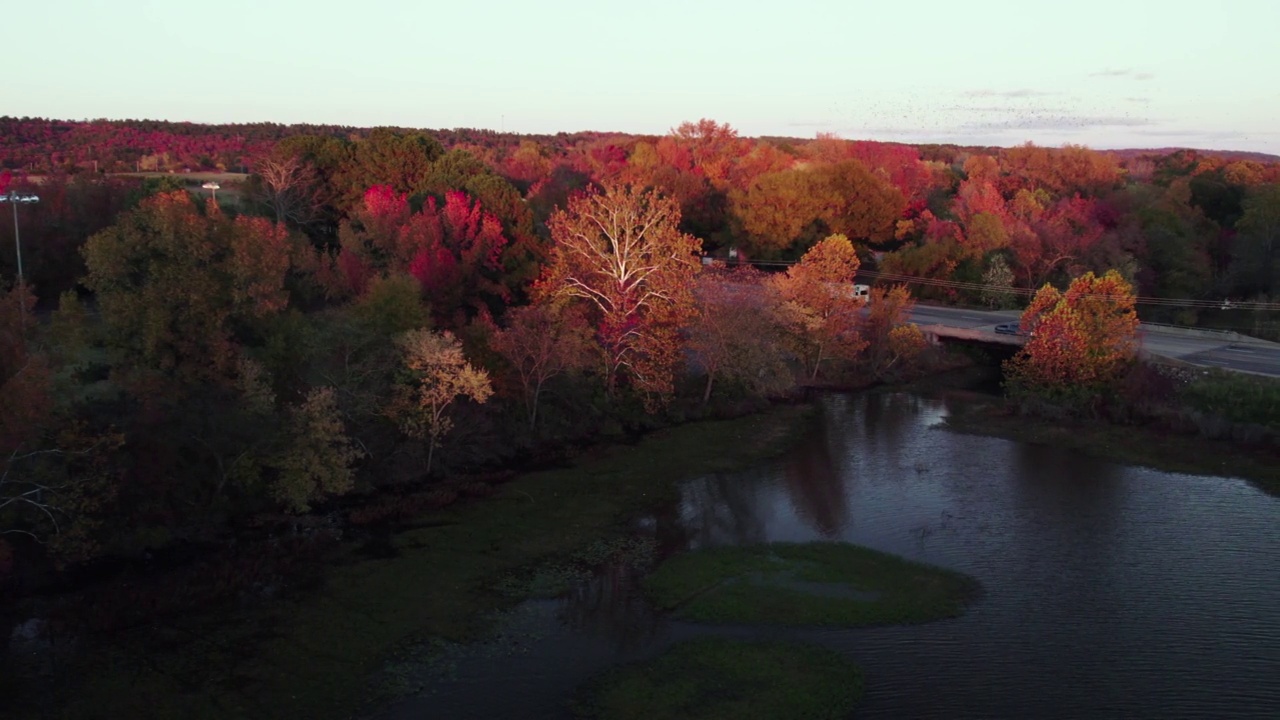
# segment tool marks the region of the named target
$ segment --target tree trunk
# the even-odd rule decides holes
[[[819,344],[817,355],[811,376],[811,382],[816,381],[817,377],[823,357],[823,346]]]
[[[537,412],[542,384],[541,380],[536,386],[532,394],[529,409],[529,416],[530,430],[536,429]]]
[[[714,373],[708,372],[708,377],[703,396],[702,403],[704,407],[708,404],[712,391],[714,379]]]

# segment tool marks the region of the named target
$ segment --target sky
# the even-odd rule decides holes
[[[10,62],[0,78],[0,114],[68,119],[139,118],[202,122],[299,122],[439,128],[473,127],[532,133],[591,130],[662,134],[686,120],[709,118],[730,124],[744,135],[813,137],[818,131],[858,139],[997,145],[1074,143],[1099,148],[1178,146],[1280,153],[1280,42],[1280,1],[1224,0],[1215,4],[1122,0],[1057,2],[982,0],[724,2],[720,0],[478,0],[442,3],[431,0],[251,0],[30,0],[8,4],[0,15]]]

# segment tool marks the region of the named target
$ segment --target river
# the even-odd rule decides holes
[[[662,552],[716,544],[825,540],[852,542],[969,573],[983,582],[984,595],[963,617],[921,626],[849,630],[706,627],[656,617],[636,592],[637,579],[623,568],[612,569],[563,599],[527,602],[506,618],[498,639],[448,653],[447,672],[432,674],[425,691],[386,710],[387,718],[569,717],[564,701],[574,687],[605,666],[651,657],[681,639],[711,633],[747,638],[785,638],[816,642],[846,653],[865,670],[866,693],[855,715],[862,718],[1278,718],[1280,710],[1280,502],[1241,480],[1176,474],[1096,460],[1067,450],[952,432],[940,425],[956,405],[976,401],[968,394],[942,391],[930,394],[892,392],[828,396],[811,433],[786,456],[746,472],[695,478],[684,485],[680,504],[637,523],[637,533],[653,537]]]

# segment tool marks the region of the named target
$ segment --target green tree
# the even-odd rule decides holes
[[[1273,294],[1280,289],[1280,185],[1267,185],[1256,188],[1243,203],[1243,214],[1237,224],[1238,232],[1233,249],[1231,269],[1237,291],[1247,294]]]
[[[102,319],[109,334],[109,347],[116,355],[116,370],[142,384],[160,383],[151,389],[178,393],[207,382],[221,382],[233,375],[238,356],[237,332],[283,310],[289,300],[284,283],[295,250],[284,228],[259,218],[240,217],[232,220],[216,212],[203,216],[185,192],[156,196],[120,218],[115,225],[90,238],[83,250],[89,272],[83,283],[96,293]]]
[[[386,185],[398,193],[417,193],[431,173],[433,163],[444,155],[443,146],[433,137],[417,132],[406,133],[387,128],[374,128],[368,137],[355,143],[350,159],[343,168],[337,181],[341,188],[344,208],[355,207],[368,189],[377,185]]]
[[[354,484],[353,463],[363,455],[347,435],[332,388],[322,387],[311,390],[302,402],[289,408],[282,446],[266,462],[278,473],[271,488],[273,497],[291,511],[297,513],[307,512],[312,504],[324,498],[349,492]]]

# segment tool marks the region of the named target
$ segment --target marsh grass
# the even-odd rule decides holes
[[[558,593],[589,564],[615,552],[630,552],[622,541],[626,520],[678,501],[678,482],[697,475],[737,470],[781,453],[812,425],[813,406],[795,405],[732,420],[695,423],[653,432],[634,444],[596,449],[570,467],[531,474],[504,485],[497,496],[428,513],[415,520],[414,528],[389,537],[392,551],[369,557],[352,544],[339,549],[315,591],[250,607],[176,618],[117,637],[87,654],[61,676],[85,679],[56,691],[67,700],[61,718],[141,717],[183,720],[239,718],[316,719],[349,717],[361,710],[363,698],[385,703],[389,692],[417,687],[412,668],[435,662],[432,647],[482,638],[496,613],[528,597]],[[392,687],[372,687],[388,664],[398,667]]]
[[[801,544],[781,543],[741,547],[709,548],[675,556],[663,563],[646,581],[645,590],[656,606],[684,619],[712,623],[850,627],[921,623],[960,615],[979,592],[978,583],[967,576],[862,547],[841,543],[814,542]]]
[[[655,660],[610,671],[585,686],[576,697],[572,708],[579,717],[603,720],[772,720],[832,720],[848,717],[861,694],[862,684],[859,670],[840,653],[816,646],[774,642],[747,642],[716,638],[705,638],[679,644]]]

